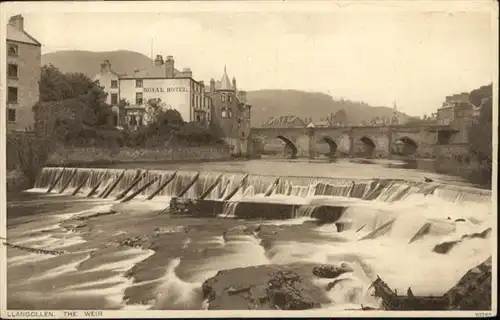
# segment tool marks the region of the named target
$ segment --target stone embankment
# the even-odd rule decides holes
[[[460,279],[458,283],[445,294],[450,298],[450,310],[467,310],[486,311],[492,309],[492,259],[491,257],[476,267],[470,270]]]
[[[145,149],[147,148],[120,148],[115,150],[91,147],[87,148],[59,148],[48,158],[47,165],[73,165],[98,164],[126,163],[133,162],[169,162],[192,161],[215,161],[230,160],[231,156],[230,149],[224,146],[200,146],[198,147],[168,148]]]

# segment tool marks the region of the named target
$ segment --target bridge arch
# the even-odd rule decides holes
[[[395,154],[405,156],[409,156],[413,155],[417,152],[418,148],[418,144],[412,139],[410,137],[404,136],[405,137],[398,138],[394,143],[393,150]]]
[[[364,137],[359,138],[363,145],[362,156],[370,158],[373,157],[374,152],[376,148],[376,144],[375,144],[374,140],[367,136],[362,136]]]
[[[297,157],[298,151],[298,149],[294,142],[290,139],[282,135],[275,136],[284,142],[285,144],[285,150],[284,148],[285,157],[293,159]]]
[[[329,148],[329,153],[326,155],[330,156],[334,156],[336,154],[338,147],[337,143],[331,138],[327,136],[325,136],[321,138],[321,141],[325,142],[328,144]]]

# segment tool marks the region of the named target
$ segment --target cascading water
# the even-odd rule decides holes
[[[163,309],[174,308],[181,304],[194,308],[199,305],[201,282],[207,277],[214,276],[219,270],[265,264],[310,263],[349,263],[355,269],[326,294],[334,304],[325,307],[344,308],[353,304],[377,305],[377,301],[367,292],[370,283],[378,273],[394,289],[404,293],[410,285],[415,294],[441,295],[454,284],[468,270],[492,255],[491,230],[493,226],[491,192],[467,187],[446,184],[384,179],[343,179],[312,177],[295,177],[252,174],[159,170],[113,169],[92,169],[78,168],[74,176],[73,169],[67,167],[51,193],[57,193],[67,184],[63,197],[71,194],[80,187],[77,200],[96,187],[93,199],[109,192],[108,200],[112,200],[128,189],[127,195],[142,190],[135,198],[140,201],[131,206],[113,204],[116,214],[100,220],[92,226],[87,241],[95,241],[130,231],[135,235],[136,229],[149,227],[155,234],[147,239],[166,239],[162,245],[154,247],[157,253],[143,253],[134,259],[134,263],[153,254],[155,279],[144,265],[136,269],[147,273],[134,284],[120,284],[118,292],[125,286],[136,288],[142,294],[155,292],[149,306]],[[217,181],[218,183],[205,199],[220,200],[233,194],[230,201],[225,202],[217,219],[181,220],[170,220],[163,215],[148,216],[135,214],[140,206],[147,206],[146,198],[156,193],[153,200],[175,197],[184,190],[183,198],[196,199]],[[287,221],[272,220],[255,222],[221,218],[237,218],[238,206],[249,203],[288,204],[294,207],[293,216]],[[312,219],[317,209],[326,206],[341,207],[338,220],[320,225],[303,226],[297,222]],[[51,187],[64,168],[44,168],[34,186],[37,191],[45,191]],[[273,225],[277,228],[263,233],[228,229],[225,225],[248,226],[249,230],[258,230],[254,225]],[[183,228],[172,228],[171,233],[161,233],[157,230],[176,223],[182,220],[183,226],[194,231],[177,231]],[[174,179],[162,189],[158,189],[174,175]],[[157,255],[169,255],[164,262]],[[24,258],[16,256],[16,266]],[[50,240],[40,238],[41,245]],[[139,177],[139,182],[131,188],[132,184]],[[24,237],[32,237],[32,233],[27,232]],[[327,284],[318,280],[323,288]],[[30,257],[25,261],[37,261]],[[191,293],[182,295],[183,290]],[[147,188],[142,188],[154,180]],[[440,248],[445,243],[446,250]]]

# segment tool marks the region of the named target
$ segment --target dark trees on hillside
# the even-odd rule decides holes
[[[477,180],[491,185],[492,169],[492,161],[493,155],[492,142],[493,130],[492,126],[493,96],[492,85],[487,86],[484,86],[471,92],[470,99],[473,104],[480,107],[480,112],[479,116],[469,129],[468,136],[469,149],[471,153],[479,162],[479,167]]]

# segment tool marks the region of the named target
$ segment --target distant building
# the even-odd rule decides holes
[[[438,138],[440,144],[454,144],[467,143],[468,139],[468,128],[473,121],[475,116],[475,109],[473,104],[469,100],[469,93],[462,93],[460,94],[446,97],[445,103],[443,101],[442,107],[437,110],[436,120],[438,124],[450,126],[449,130],[441,132]]]
[[[10,18],[6,31],[7,35],[6,39],[7,53],[7,86],[6,117],[7,131],[25,131],[34,129],[34,113],[32,107],[39,101],[39,84],[41,72],[41,44],[24,30],[24,19],[21,15],[17,15]]]
[[[212,78],[208,87],[205,87],[205,94],[211,98],[212,104],[211,113],[212,111],[212,118],[211,125],[214,130],[218,130],[220,134],[227,144],[233,147],[233,153],[239,155],[246,154],[247,150],[247,142],[250,132],[251,106],[247,103],[246,96],[246,92],[238,89],[235,77],[231,82],[225,66],[221,81],[216,81]]]
[[[458,118],[463,119],[467,118],[472,119],[477,112],[475,107],[469,100],[469,93],[462,93],[455,95],[451,96],[447,96],[441,107],[437,111],[437,116],[436,116],[438,124],[447,125],[451,124]]]
[[[290,115],[286,115],[288,116],[272,117],[262,125],[263,127],[274,128],[295,128],[300,127],[298,128],[304,127],[306,126],[306,122],[298,117],[296,116]]]
[[[185,122],[197,122],[208,126],[211,120],[211,99],[204,93],[204,82],[194,80],[191,70],[186,68],[181,71],[175,69],[173,56],[167,56],[164,62],[162,55],[157,55],[155,60],[151,67],[141,70],[136,70],[133,75],[121,74],[113,70],[109,60],[104,61],[101,65],[101,71],[94,77],[108,94],[107,103],[111,105],[115,114],[114,125],[135,129],[147,123],[147,102],[151,99],[160,99],[166,108],[176,109],[181,115]]]
[[[326,118],[328,119],[321,119],[321,120],[309,123],[309,125],[313,125],[315,127],[319,127],[317,128],[324,127],[332,127],[332,123],[331,123],[330,119]]]

